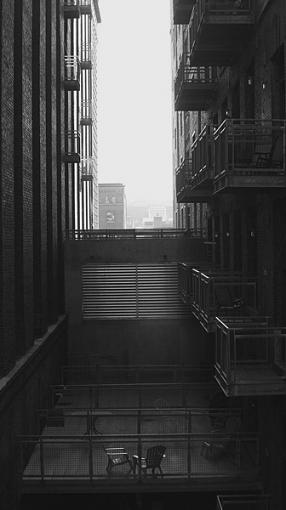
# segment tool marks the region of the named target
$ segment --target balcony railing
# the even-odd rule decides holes
[[[207,195],[211,196],[213,193],[214,166],[213,161],[214,150],[213,139],[213,127],[206,125],[192,145],[191,149],[193,170],[192,186],[196,189],[202,189]]]
[[[188,24],[190,19],[191,12],[194,4],[195,4],[195,0],[173,0],[173,12],[174,16],[173,21],[174,24]]]
[[[215,316],[240,315],[248,315],[255,314],[257,306],[256,293],[256,282],[253,278],[246,277],[241,274],[216,272],[217,273],[206,273],[194,268],[192,271],[192,281],[193,297],[192,310],[194,315],[200,322],[204,329],[208,332],[215,331],[216,326],[215,321]]]
[[[285,141],[285,134],[286,120],[280,120],[228,119],[227,119],[226,119],[214,133],[215,169],[214,187],[216,192],[226,189],[255,188],[284,188],[286,185],[286,178],[285,174],[286,166]]]
[[[56,385],[51,387],[50,400],[52,406],[76,408],[110,408],[119,409],[146,408],[163,408],[193,407],[199,403],[200,407],[206,407],[208,402],[206,395],[211,393],[214,389],[216,385],[208,370],[202,371],[190,382],[144,383],[128,383],[72,384]]]
[[[81,123],[87,123],[89,124],[92,120],[92,103],[89,99],[89,101],[82,101],[81,104],[81,117],[80,119]]]
[[[216,349],[215,378],[226,395],[286,395],[286,328],[274,327],[270,326],[267,318],[259,317],[226,317],[220,318],[216,317]]]
[[[65,89],[68,90],[79,90],[80,88],[80,62],[78,56],[72,55],[66,55],[64,59],[65,66],[64,67],[64,81]]]
[[[192,163],[191,159],[185,159],[178,168],[176,172],[176,190],[177,202],[188,202],[187,198],[188,192],[192,178]]]
[[[79,0],[80,4],[81,15],[82,14],[86,14],[91,15],[92,11],[92,2],[93,4],[94,0]]]
[[[70,130],[66,132],[66,146],[65,157],[64,159],[66,163],[80,163],[80,133],[76,130]]]
[[[193,298],[192,285],[191,286],[192,280],[192,272],[193,266],[192,264],[184,263],[179,263],[178,266],[178,271],[179,289],[180,297],[183,302],[187,304],[192,302]]]
[[[85,158],[81,160],[81,176],[82,180],[92,180],[95,174],[95,162],[94,158]]]
[[[190,53],[184,53],[178,71],[175,83],[175,110],[192,111],[208,110],[211,104],[215,99],[217,91],[217,71],[215,67],[193,67],[190,63]]]
[[[85,485],[96,480],[97,487],[103,483],[109,490],[113,483],[128,486],[166,486],[173,482],[183,481],[187,483],[205,484],[205,480],[212,481],[213,485],[218,488],[224,481],[231,482],[241,488],[245,479],[245,485],[257,484],[260,460],[259,455],[259,443],[257,437],[219,434],[194,434],[188,433],[158,434],[125,434],[120,432],[116,434],[76,435],[49,435],[47,431],[42,437],[28,436],[19,436],[19,445],[20,455],[19,470],[22,475],[23,482],[38,484],[44,482],[46,487],[55,481],[67,484],[81,481]],[[160,478],[150,472],[145,477],[140,463],[134,462],[134,454],[140,459],[145,456],[148,448],[157,445],[165,445],[165,455],[161,463],[161,473]],[[111,474],[107,471],[108,459],[105,447],[123,448],[130,460],[130,464],[119,465],[114,467]]]
[[[84,67],[88,67],[90,68],[92,64],[92,50],[91,43],[89,42],[85,44],[82,44],[81,51],[81,66]]]
[[[56,407],[52,409],[42,409],[38,411],[38,424],[44,436],[46,433],[58,435],[80,434],[85,435],[112,434],[114,430],[126,434],[150,433],[155,434],[169,434],[196,433],[207,434],[210,438],[212,434],[236,434],[240,432],[242,425],[242,411],[238,408],[166,408],[162,407],[148,409],[144,408],[133,409],[95,408],[64,408]],[[46,430],[52,427],[57,430]]]
[[[79,18],[80,14],[79,5],[79,0],[64,0],[64,14],[66,18]]]
[[[270,495],[250,494],[238,495],[221,495],[217,496],[217,510],[270,510]]]
[[[190,22],[190,35],[191,61],[192,65],[206,66],[213,65],[220,66],[231,65],[242,50],[242,43],[246,41],[250,33],[254,22],[253,5],[253,0],[241,0],[240,6],[236,0],[197,0],[193,10]]]
[[[62,384],[76,384],[113,383],[145,383],[143,382],[156,383],[161,382],[165,383],[172,382],[176,383],[181,382],[197,382],[210,381],[212,377],[212,371],[211,367],[207,367],[188,365],[165,364],[135,365],[109,365],[98,362],[98,364],[83,364],[71,365],[62,367]]]
[[[111,240],[134,239],[138,240],[143,239],[167,239],[190,238],[200,240],[204,238],[205,233],[203,230],[195,229],[190,229],[188,230],[171,228],[169,229],[154,229],[114,229],[82,230],[74,230],[68,231],[66,235],[68,240],[93,241]]]

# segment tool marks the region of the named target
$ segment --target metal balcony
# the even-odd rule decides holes
[[[66,132],[66,146],[64,159],[65,163],[80,163],[80,133],[76,130],[70,130]]]
[[[195,111],[208,110],[213,101],[215,100],[217,92],[217,73],[215,67],[193,67],[190,63],[190,53],[183,54],[175,82],[175,111]]]
[[[72,55],[66,55],[64,58],[64,84],[65,90],[72,91],[76,91],[80,90],[80,62],[78,56]]]
[[[81,108],[80,113],[81,111],[80,119],[80,123],[85,125],[89,125],[92,124],[92,102],[90,101],[82,101],[81,104]]]
[[[79,0],[64,0],[64,14],[65,18],[78,18],[80,17]]]
[[[73,419],[74,427],[68,412],[64,412],[64,427],[58,425],[54,430],[47,428],[42,436],[19,436],[19,452],[22,463],[18,466],[22,473],[23,484],[39,492],[74,488],[85,491],[90,490],[91,484],[96,486],[96,490],[114,491],[118,490],[137,491],[170,490],[170,485],[176,492],[188,490],[195,485],[196,490],[206,490],[206,482],[216,491],[226,489],[239,491],[251,487],[254,491],[259,481],[259,442],[257,437],[237,434],[217,434],[165,433],[161,431],[153,433],[144,432],[126,433],[126,423],[131,423],[128,416],[115,416],[113,427],[107,426],[106,416],[113,411],[107,409],[100,419],[101,424],[106,430],[97,434],[89,434],[82,426],[79,432],[75,432],[78,423],[85,424],[86,416],[78,412],[77,420]],[[134,456],[140,459],[150,446],[165,445],[165,454],[161,464],[160,476],[144,476],[144,471],[133,462]],[[124,446],[124,450],[131,461],[129,465],[119,465],[112,471],[112,477],[107,469],[108,461],[103,445],[110,444],[115,448]],[[169,419],[163,415],[159,419],[161,426]],[[148,430],[148,415],[146,415],[144,430]],[[125,430],[114,435],[111,430]]]
[[[217,510],[270,510],[270,495],[250,494],[238,495],[221,495],[217,496]]]
[[[213,128],[210,126],[205,126],[197,138],[192,145],[191,151],[193,171],[192,188],[195,190],[199,190],[207,197],[211,197],[213,193],[214,166],[213,161]]]
[[[223,190],[252,188],[256,189],[283,188],[286,186],[285,166],[286,162],[285,147],[285,134],[286,120],[231,119],[226,119],[214,133],[215,168],[214,173],[214,191],[218,192]]]
[[[176,24],[188,24],[190,19],[191,12],[196,0],[173,0],[173,23]]]
[[[94,177],[95,169],[95,162],[93,158],[87,158],[81,160],[81,177],[82,181],[92,181]]]
[[[89,42],[90,43],[83,44],[81,48],[81,68],[84,69],[91,69],[92,67],[92,54],[91,43]]]
[[[268,318],[255,316],[257,317],[230,317],[216,318],[216,330],[215,379],[226,396],[286,395],[286,328],[270,326]]]
[[[212,490],[222,488],[242,490],[249,486],[254,490],[259,480],[260,459],[258,437],[253,434],[241,433],[242,413],[240,408],[211,408],[198,406],[198,402],[206,399],[206,391],[213,392],[213,387],[205,386],[199,373],[198,383],[123,384],[118,382],[111,384],[65,384],[51,387],[52,409],[39,410],[39,428],[42,432],[41,436],[25,436],[21,438],[20,466],[24,483],[51,488],[53,484],[90,486],[91,481],[96,482],[96,487],[118,487],[118,483],[129,488],[152,488],[172,485],[177,492],[179,483],[182,491],[195,483],[197,488],[205,488],[206,480],[211,481]],[[115,447],[124,447],[131,460],[135,454],[140,458],[150,445],[163,444],[167,451],[162,463],[160,477],[146,476],[134,466],[119,465],[112,473],[112,478],[106,469],[108,460],[102,445],[110,442]],[[183,407],[182,402],[195,402],[193,406]]]
[[[244,276],[238,273],[214,272],[204,272],[197,269],[193,268],[191,285],[193,294],[192,310],[193,314],[200,322],[207,333],[215,331],[216,327],[215,316],[240,315],[248,315],[255,314],[257,305],[256,284],[255,280]]]
[[[180,297],[183,302],[187,304],[192,302],[193,296],[192,288],[191,284],[192,280],[192,272],[193,266],[192,264],[184,263],[179,263],[178,266],[178,275],[179,291]]]
[[[191,159],[185,159],[179,167],[176,172],[176,195],[178,203],[182,203],[203,202],[207,200],[208,196],[203,190],[197,190],[193,189],[192,182],[193,178],[192,161]]]
[[[242,0],[239,2],[236,0],[197,0],[193,10],[190,22],[190,34],[191,64],[199,66],[207,66],[211,65],[222,66],[232,65],[243,49],[243,45],[250,35],[254,22],[254,15],[253,0]]]
[[[93,0],[79,0],[80,4],[80,10],[81,14],[86,15],[84,14],[91,15],[92,13],[92,4]]]

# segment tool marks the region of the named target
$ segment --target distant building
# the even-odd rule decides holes
[[[99,185],[99,229],[122,229],[126,228],[126,206],[125,187],[123,184],[115,183],[103,183]]]
[[[127,228],[168,228],[173,227],[172,209],[172,205],[158,205],[154,204],[150,205],[136,204],[128,204]]]

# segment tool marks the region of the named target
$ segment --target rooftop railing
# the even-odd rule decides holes
[[[286,394],[286,328],[270,326],[268,318],[263,317],[216,317],[216,349],[215,378],[227,395],[233,394],[246,395]]]
[[[192,272],[193,303],[192,305],[193,313],[200,321],[205,330],[209,332],[215,330],[215,316],[240,315],[249,315],[257,313],[257,297],[256,280],[238,273],[226,273],[220,272],[210,273],[206,273],[194,268]]]
[[[24,482],[43,482],[50,483],[56,480],[64,481],[80,480],[104,482],[110,487],[116,480],[129,485],[168,484],[173,480],[182,480],[189,481],[201,479],[218,480],[220,484],[224,478],[241,484],[244,476],[248,484],[252,481],[257,483],[259,464],[259,443],[257,437],[219,434],[124,434],[120,433],[81,436],[55,436],[45,435],[40,437],[30,436],[23,436],[19,438],[19,448],[21,453],[19,467]],[[139,459],[146,455],[147,449],[156,445],[163,445],[165,449],[165,455],[162,460],[160,477],[150,473],[145,475],[141,462],[135,462],[134,455]],[[108,469],[108,457],[106,453],[106,448],[123,448],[130,462],[113,467],[112,474]]]
[[[234,119],[226,119],[218,128],[214,134],[215,170],[215,186],[217,191],[227,187],[285,187],[286,183],[285,176],[286,162],[285,145],[285,134],[286,120],[280,120]]]
[[[221,495],[217,496],[217,510],[270,510],[270,496],[263,494],[239,494],[237,495]]]
[[[67,232],[67,240],[78,240],[83,241],[94,240],[92,241],[101,240],[114,240],[133,239],[137,240],[146,239],[177,239],[181,238],[202,239],[204,238],[205,232],[197,229],[190,229],[188,230],[171,228],[169,229],[115,229],[83,230],[73,230]]]

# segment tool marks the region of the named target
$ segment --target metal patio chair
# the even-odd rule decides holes
[[[163,472],[161,467],[161,463],[165,455],[166,447],[162,445],[157,445],[147,449],[146,453],[146,457],[141,457],[141,460],[137,455],[133,455],[133,469],[135,474],[137,467],[143,471],[143,475],[147,477],[147,469],[151,469],[153,478],[156,477],[155,470],[158,469],[162,478],[163,476]]]
[[[110,447],[112,448],[104,448],[106,455],[107,453],[108,461],[106,469],[106,470],[109,475],[111,475],[113,468],[117,466],[121,466],[128,463],[130,470],[125,474],[128,475],[133,471],[133,466],[128,454],[125,449],[126,448],[119,447],[121,448],[116,448]]]

